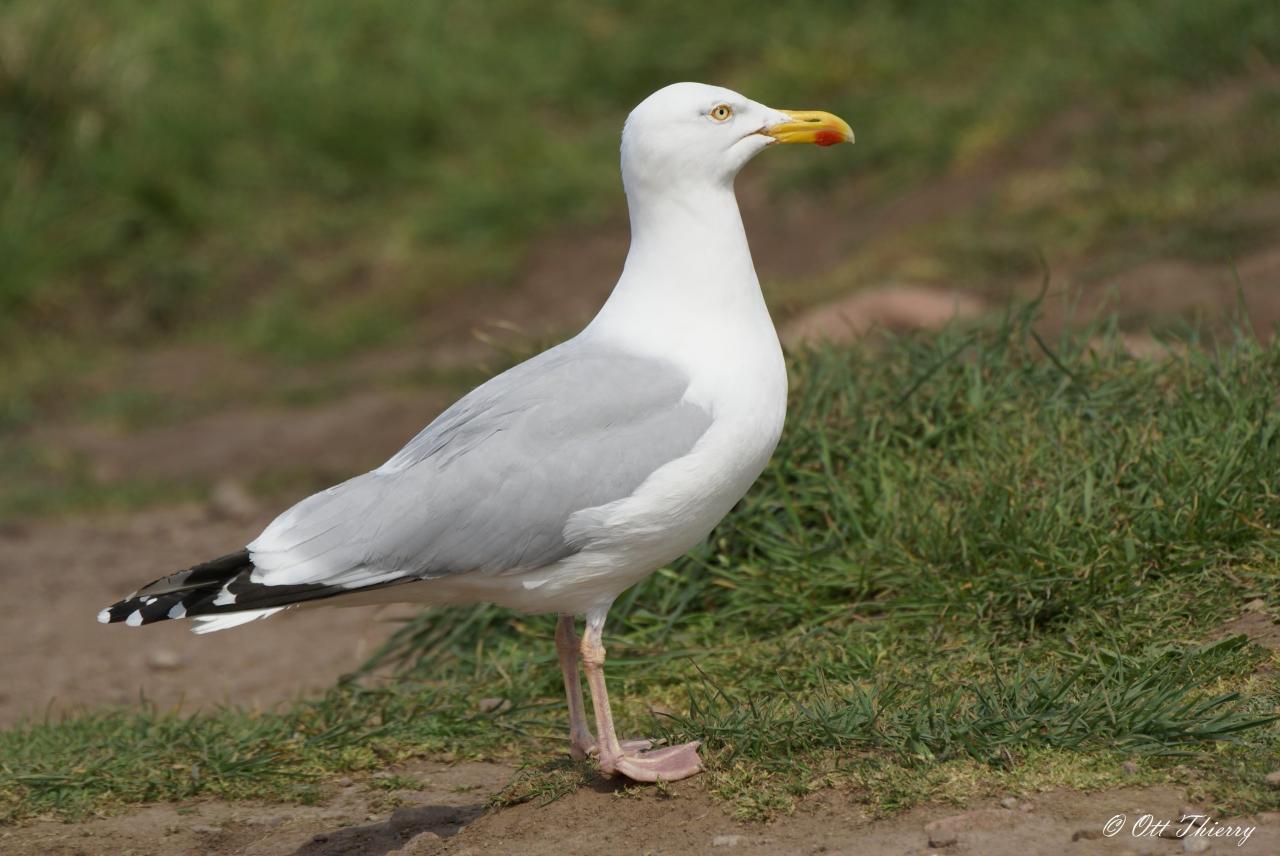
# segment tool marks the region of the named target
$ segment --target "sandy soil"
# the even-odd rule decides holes
[[[530,803],[503,809],[486,809],[487,797],[507,780],[512,771],[499,765],[466,763],[450,766],[418,761],[396,772],[422,782],[421,790],[380,791],[363,782],[339,781],[322,806],[286,806],[211,802],[149,806],[124,815],[75,824],[46,821],[0,831],[0,851],[11,856],[97,856],[101,854],[209,854],[213,856],[337,856],[521,854],[531,856],[618,853],[868,854],[916,856],[933,853],[996,856],[1092,856],[1096,854],[1178,854],[1190,851],[1181,838],[1133,835],[1134,824],[1144,815],[1170,822],[1166,835],[1191,832],[1177,823],[1187,803],[1175,789],[1127,789],[1098,794],[1063,792],[999,796],[970,807],[927,806],[884,820],[871,820],[850,796],[824,792],[806,799],[795,813],[766,824],[736,822],[707,795],[699,779],[677,784],[666,795],[651,788],[625,787],[603,780],[546,806]],[[1210,842],[1209,853],[1280,854],[1280,813],[1248,818],[1212,818],[1206,827],[1257,827],[1239,848],[1240,835],[1198,839]],[[1123,828],[1111,838],[1103,834],[1106,822],[1123,814]]]

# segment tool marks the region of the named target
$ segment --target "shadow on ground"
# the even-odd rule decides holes
[[[407,841],[414,840],[416,850],[420,844],[431,844],[451,838],[482,816],[485,810],[484,801],[461,806],[439,805],[425,805],[397,808],[386,821],[359,826],[342,828],[326,833],[319,833],[294,852],[299,856],[344,856],[355,853],[365,856],[380,856],[401,849]]]

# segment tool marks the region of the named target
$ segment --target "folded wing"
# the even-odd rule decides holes
[[[263,587],[321,585],[327,589],[355,589],[466,572],[493,574],[543,567],[567,556],[580,548],[565,536],[565,524],[573,513],[628,497],[653,471],[687,454],[711,423],[711,414],[683,399],[689,381],[674,365],[571,340],[490,380],[451,407],[380,468],[304,500],[277,518],[248,548],[254,567],[250,580]]]

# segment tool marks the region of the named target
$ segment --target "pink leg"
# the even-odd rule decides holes
[[[570,756],[576,760],[582,760],[598,751],[596,742],[588,726],[584,710],[578,666],[580,643],[574,629],[573,615],[561,614],[556,627],[556,645],[563,677],[570,717]],[[648,740],[622,741],[623,750],[647,750],[652,744]]]
[[[619,742],[614,728],[603,669],[606,654],[601,639],[606,610],[598,610],[588,614],[587,629],[581,644],[582,657],[591,693],[599,738],[598,753],[601,770],[608,776],[620,773],[635,781],[647,782],[680,780],[694,775],[702,770],[697,741],[650,751],[639,751],[649,745],[647,741],[637,744],[629,741],[625,744]]]
[[[595,740],[588,727],[585,715],[578,667],[579,647],[580,641],[574,630],[574,617],[563,613],[558,620],[555,638],[559,661],[563,676],[570,717],[570,755],[576,760],[584,759],[595,750]]]

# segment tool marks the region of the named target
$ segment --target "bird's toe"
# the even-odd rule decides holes
[[[601,764],[607,773],[619,773],[636,782],[678,781],[692,776],[702,771],[703,766],[697,751],[700,742],[694,742],[648,751],[627,751],[624,743],[624,752],[609,764]],[[648,741],[627,741],[631,743],[648,743]]]

